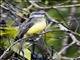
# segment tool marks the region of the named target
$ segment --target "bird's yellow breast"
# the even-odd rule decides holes
[[[46,22],[44,21],[40,21],[42,22],[38,22],[33,25],[27,32],[27,34],[34,34],[39,32],[43,30],[46,26]]]

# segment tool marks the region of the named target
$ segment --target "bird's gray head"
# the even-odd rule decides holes
[[[43,10],[39,10],[41,11],[34,11],[30,14],[30,18],[33,18],[44,17],[45,15]]]

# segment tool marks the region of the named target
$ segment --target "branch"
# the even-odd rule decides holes
[[[80,6],[80,4],[74,4],[76,5],[72,4],[74,5],[70,5],[58,6],[52,6],[44,7],[40,6],[36,3],[32,1],[29,1],[31,4],[37,8],[44,9],[56,8],[63,8],[74,7]]]
[[[80,4],[76,4],[74,5],[70,5],[58,6],[53,6],[53,8],[67,8],[72,7],[76,7],[80,6]]]
[[[22,40],[26,40],[28,38],[22,38],[24,39],[20,39],[12,43],[4,52],[0,57],[0,60],[3,60],[10,52],[11,47],[15,46],[14,45]]]
[[[10,52],[11,47],[15,46],[14,45],[22,40],[27,40],[29,38],[22,38],[24,39],[20,39],[12,43],[4,52],[0,57],[0,60],[4,59],[9,53],[7,52]],[[47,51],[50,55],[50,51],[45,47],[41,45],[37,44],[36,44],[39,48],[40,46],[43,51]],[[37,37],[36,40],[39,40],[42,36],[41,34],[38,39]],[[52,24],[48,25],[49,26],[45,29],[49,29],[47,28],[51,26],[51,25]],[[29,42],[29,41],[28,40],[28,42]]]
[[[23,16],[18,15],[16,12],[17,11],[16,8],[13,7],[11,4],[8,4],[8,3],[6,4],[7,7],[4,6],[2,4],[1,7],[8,11],[8,12],[11,13],[13,16],[11,16],[13,18],[14,15],[16,19],[13,19],[19,26],[21,23],[19,21],[18,17],[25,19],[25,20],[28,20],[29,19]],[[29,9],[32,8],[33,5],[31,5],[29,7],[27,7],[26,11],[25,11],[25,14]],[[18,8],[19,9],[22,10],[22,9]],[[23,11],[24,11],[24,10]]]
[[[61,55],[64,51],[75,43],[80,43],[80,41],[77,40],[77,39],[72,32],[72,31],[67,28],[62,24],[58,21],[54,19],[51,17],[46,13],[46,15],[49,19],[50,21],[54,23],[55,21],[56,25],[57,23],[60,28],[60,30],[62,30],[66,32],[67,32],[70,37],[71,37],[73,41],[72,40],[72,44],[71,42],[68,46],[65,46],[65,47],[61,49],[61,51],[57,53],[57,55]],[[53,55],[53,58],[57,58],[56,54],[54,57]],[[68,33],[68,32],[69,32],[70,33]]]

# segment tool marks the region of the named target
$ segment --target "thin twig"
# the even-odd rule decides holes
[[[58,6],[53,6],[53,8],[67,8],[72,7],[76,7],[80,6],[80,4],[76,4],[74,5],[70,5]]]

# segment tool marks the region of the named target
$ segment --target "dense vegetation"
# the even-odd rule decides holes
[[[80,0],[0,0],[0,32],[0,60],[32,60],[76,60],[80,59]],[[29,17],[32,12],[38,10],[42,10],[44,11],[47,25],[43,32],[39,32],[39,33],[28,36],[25,35],[25,31],[28,29],[23,30],[25,29],[28,24],[28,22],[26,22],[30,20],[30,18]],[[16,36],[18,36],[22,33],[19,31],[23,31],[24,32],[21,36],[21,39],[19,36],[19,40],[15,41]]]

